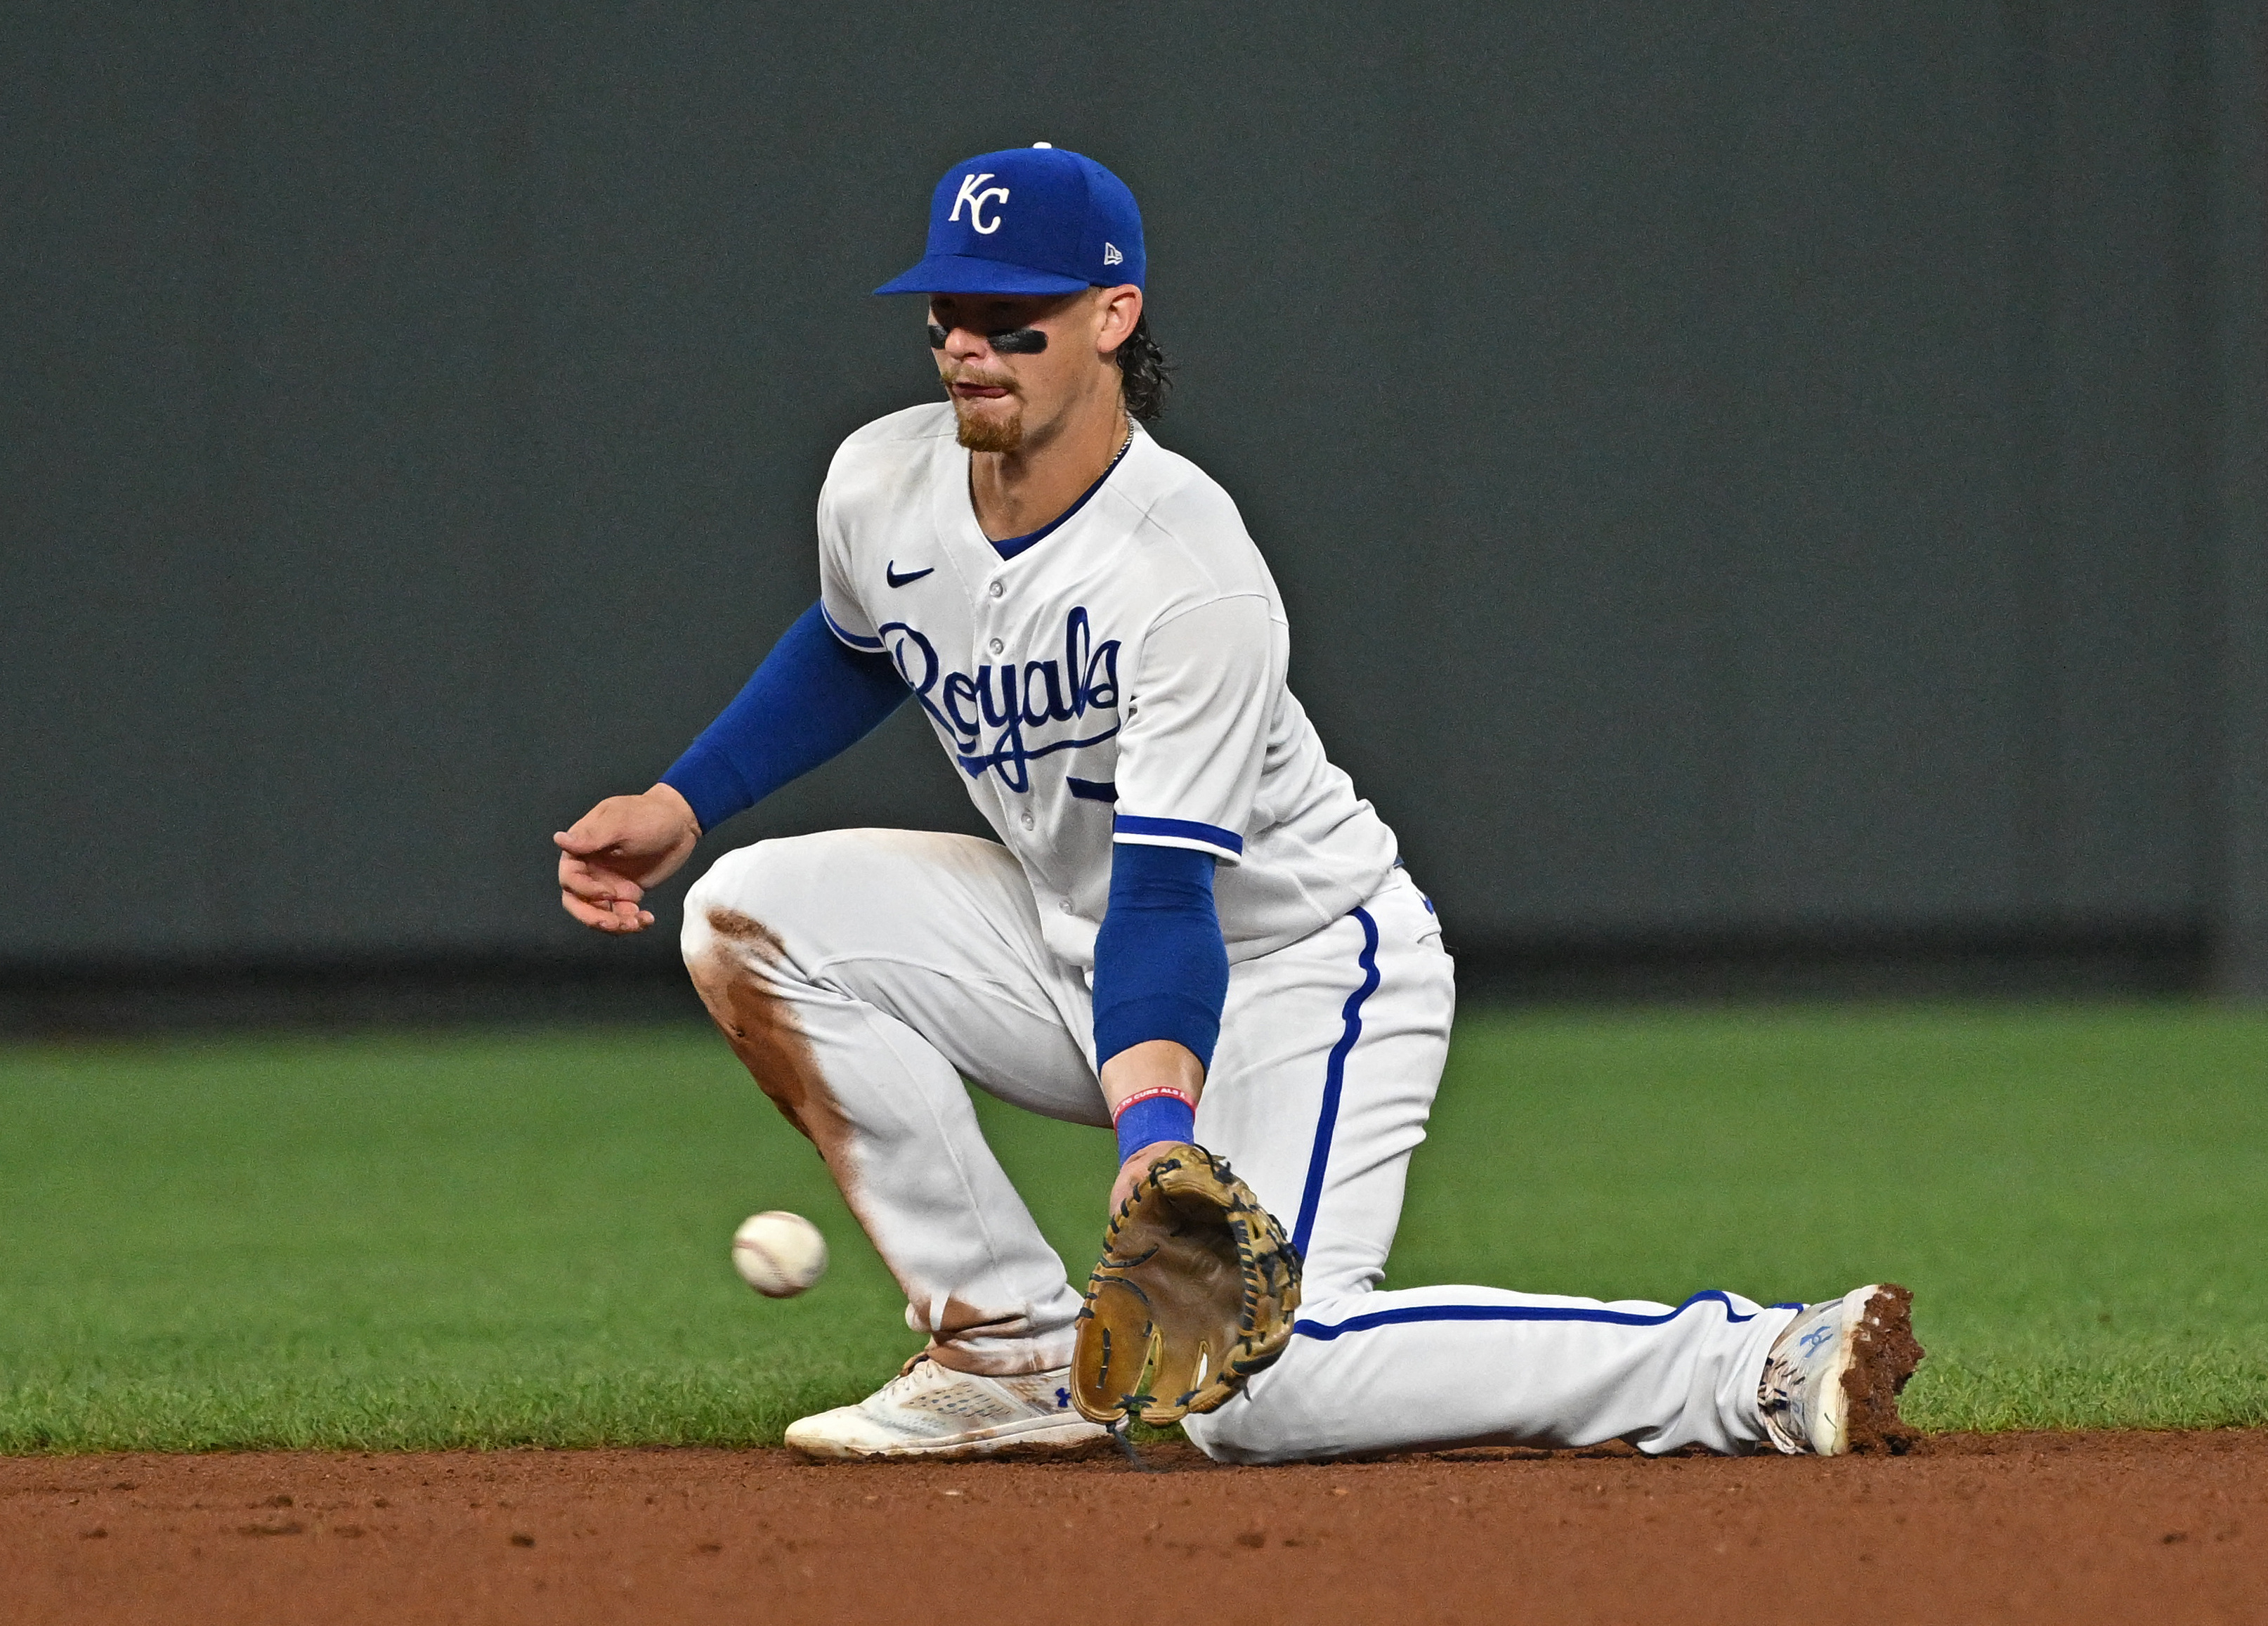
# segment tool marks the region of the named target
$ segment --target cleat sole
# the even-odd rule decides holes
[[[1926,1353],[1911,1331],[1911,1291],[1892,1283],[1870,1289],[1847,1335],[1847,1357],[1839,1377],[1843,1418],[1834,1454],[1904,1454],[1918,1443],[1921,1435],[1899,1415],[1898,1399]]]

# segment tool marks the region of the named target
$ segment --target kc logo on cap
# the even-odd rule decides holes
[[[981,184],[994,178],[990,173],[964,175],[947,221],[958,221],[962,204],[968,204],[970,224],[978,233],[989,235],[998,229],[999,222],[997,217],[990,225],[981,218],[985,201],[997,198],[1004,204],[1011,195],[1009,188],[1004,187],[976,190]]]
[[[1095,286],[1144,283],[1145,264],[1140,215],[1131,192],[1116,175],[1091,158],[1042,144],[980,155],[950,169],[933,190],[926,253],[920,264],[875,291],[879,293],[978,293],[1061,295]]]

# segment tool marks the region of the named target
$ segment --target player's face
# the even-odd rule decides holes
[[[977,452],[1007,452],[1033,448],[1056,434],[1066,418],[1107,394],[1115,400],[1117,372],[1109,357],[1139,314],[1139,291],[1095,289],[1067,296],[932,295],[929,320],[945,330],[945,343],[934,351],[939,375],[957,414],[960,444]],[[1044,349],[1002,349],[992,344],[993,336],[1027,329],[1045,336]]]

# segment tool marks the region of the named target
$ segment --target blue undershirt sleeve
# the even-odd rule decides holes
[[[850,650],[828,630],[817,603],[780,637],[740,692],[660,778],[684,796],[704,832],[850,747],[890,716],[909,694],[888,655]]]
[[[1217,1043],[1228,981],[1228,963],[1213,894],[1215,859],[1211,853],[1182,847],[1118,843],[1114,849],[1108,904],[1096,940],[1094,996],[1097,1066],[1135,1044],[1156,1039],[1173,1040],[1191,1050],[1208,1069]]]

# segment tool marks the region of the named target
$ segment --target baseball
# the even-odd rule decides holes
[[[732,1256],[736,1271],[747,1284],[768,1298],[788,1298],[800,1293],[818,1281],[827,1269],[828,1253],[823,1235],[813,1223],[796,1213],[770,1210],[750,1217],[739,1226],[733,1237]]]

